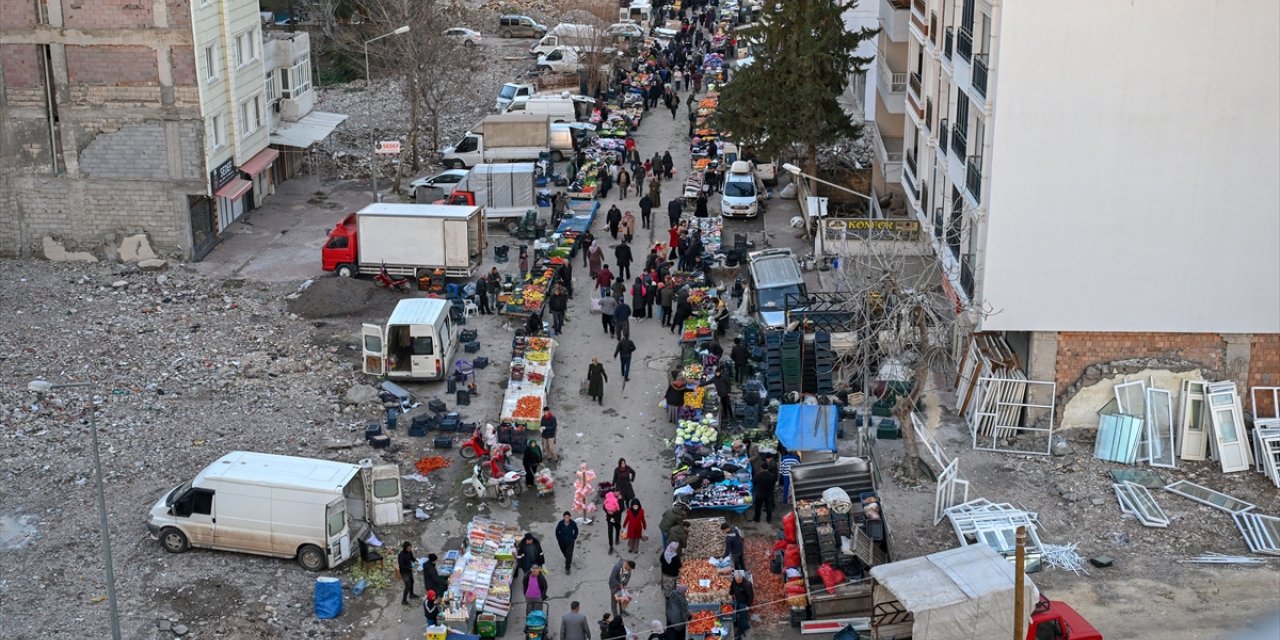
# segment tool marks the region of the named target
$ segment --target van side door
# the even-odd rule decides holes
[[[345,500],[339,497],[326,505],[325,514],[325,531],[327,544],[328,568],[336,567],[351,556],[351,537]]]
[[[373,525],[397,525],[403,523],[402,496],[398,464],[375,465],[370,471],[368,480],[364,483],[366,492],[366,504],[369,511],[364,517],[371,517]]]
[[[193,488],[172,504],[171,512],[178,520],[179,526],[187,536],[189,542],[192,546],[211,547],[215,545],[216,533],[216,517],[214,509],[215,492],[209,489]]]
[[[363,359],[363,369],[364,373],[377,376],[386,375],[386,358],[387,352],[383,328],[379,324],[362,324],[361,340]]]

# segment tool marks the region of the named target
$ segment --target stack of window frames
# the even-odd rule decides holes
[[[1133,515],[1143,526],[1149,527],[1166,528],[1170,523],[1169,519],[1152,496],[1146,487],[1129,481],[1112,484],[1122,512]]]

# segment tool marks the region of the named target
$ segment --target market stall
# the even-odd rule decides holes
[[[706,287],[692,287],[689,293],[689,302],[692,308],[692,313],[683,323],[681,337],[681,343],[709,342],[713,339],[715,328],[713,318],[717,308],[718,294],[714,288]]]
[[[452,551],[447,554],[441,570],[449,572],[449,588],[443,598],[441,619],[447,626],[464,626],[483,637],[499,637],[505,633],[511,604],[511,589],[516,572],[515,547],[522,534],[520,527],[476,516],[468,525],[465,546],[462,551]]]
[[[550,338],[520,336],[514,339],[509,378],[499,418],[502,424],[522,427],[527,432],[539,431],[542,411],[554,377],[552,362],[558,343]]]
[[[504,284],[503,289],[498,296],[500,314],[517,317],[526,317],[531,313],[541,313],[545,304],[545,300],[556,280],[557,270],[553,266],[545,264],[536,264],[525,276],[524,280],[511,283],[510,287]]]

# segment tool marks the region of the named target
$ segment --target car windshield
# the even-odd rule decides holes
[[[764,289],[757,291],[759,306],[762,310],[784,310],[786,303],[788,294],[797,294],[801,293],[800,289],[798,285],[787,285],[787,286]]]
[[[513,98],[516,92],[515,86],[511,85],[504,85],[501,90],[499,96],[500,98],[509,99]]]
[[[750,180],[732,180],[725,183],[723,195],[727,197],[753,197],[756,195],[754,182]]]

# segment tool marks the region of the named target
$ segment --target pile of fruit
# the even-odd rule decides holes
[[[718,624],[718,618],[715,612],[711,611],[703,610],[692,614],[687,626],[687,630],[689,634],[703,635],[712,632]]]
[[[689,341],[697,339],[699,337],[705,337],[710,336],[712,331],[708,318],[696,317],[687,319],[684,324],[682,336],[684,340]]]
[[[450,463],[450,459],[440,456],[429,456],[419,460],[414,464],[417,470],[421,475],[426,475],[432,471],[448,467]]]
[[[703,406],[706,393],[706,387],[700,387],[691,391],[686,391],[684,395],[684,406],[692,408],[702,408]]]
[[[704,369],[700,363],[692,363],[685,366],[682,371],[682,377],[693,380],[701,379]]]
[[[546,376],[542,373],[530,372],[527,377],[528,381],[533,384],[542,385],[545,381]]]
[[[537,418],[541,416],[542,401],[539,397],[532,395],[527,395],[519,398],[516,403],[516,407],[513,413],[513,417],[520,418]]]
[[[522,290],[522,306],[527,311],[537,311],[541,309],[545,295],[543,288],[529,285]]]

